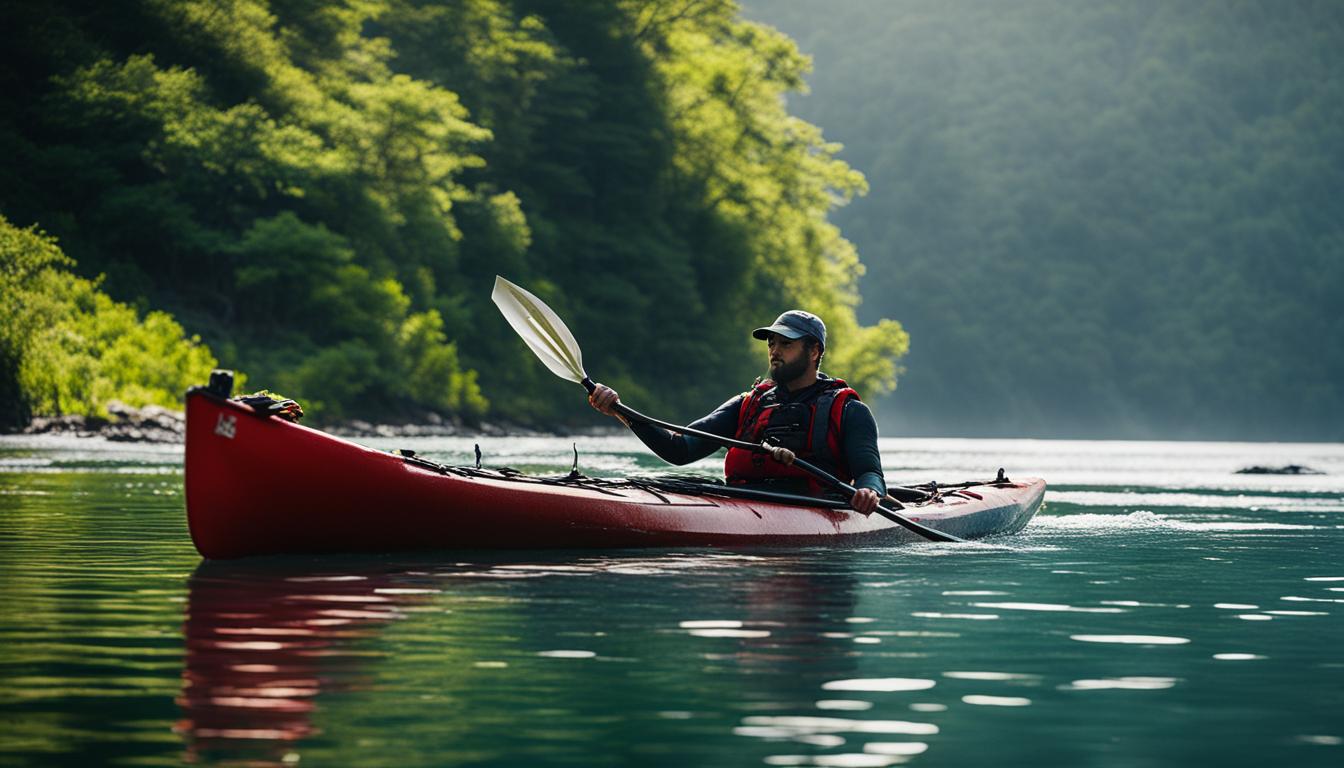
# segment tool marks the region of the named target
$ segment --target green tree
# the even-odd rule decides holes
[[[133,308],[116,302],[100,291],[97,282],[76,277],[67,271],[74,263],[60,251],[55,241],[33,227],[19,229],[0,216],[0,313],[0,391],[7,394],[6,426],[14,426],[31,415],[83,415],[107,417],[107,404],[115,400],[134,406],[157,405],[175,408],[187,387],[205,380],[217,362],[198,337],[186,337],[181,326],[163,311],[142,315]]]
[[[94,5],[58,0],[44,8],[9,2],[0,36],[0,138],[15,151],[0,154],[0,209],[17,222],[39,221],[59,237],[85,276],[106,275],[102,288],[115,301],[167,311],[259,383],[303,400],[315,418],[417,416],[427,409],[479,420],[493,399],[512,420],[548,423],[591,418],[570,386],[552,379],[510,332],[487,299],[495,273],[503,273],[540,294],[575,325],[593,372],[645,406],[691,417],[745,384],[765,366],[746,332],[789,307],[805,306],[825,316],[833,331],[829,365],[868,393],[891,388],[908,338],[892,320],[864,327],[857,321],[859,258],[827,216],[865,186],[816,127],[788,115],[783,98],[801,88],[807,62],[786,37],[739,18],[732,1],[614,2],[607,0],[347,0],[116,0]]]

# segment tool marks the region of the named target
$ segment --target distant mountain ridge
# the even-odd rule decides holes
[[[810,96],[790,98],[790,109],[846,146],[841,156],[869,178],[871,193],[832,217],[867,264],[860,316],[899,318],[913,339],[900,388],[878,407],[885,434],[1344,441],[1344,7],[1332,2],[1041,0],[1007,3],[934,0],[835,1],[753,0],[743,13],[791,35],[814,61]]]

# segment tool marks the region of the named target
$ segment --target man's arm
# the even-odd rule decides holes
[[[657,426],[638,423],[629,423],[630,429],[641,441],[663,460],[675,465],[685,465],[708,456],[718,449],[718,445],[702,438],[675,433]],[[741,405],[742,394],[728,400],[708,415],[690,424],[690,428],[731,438],[736,433],[738,413]]]
[[[842,450],[849,470],[854,479],[853,486],[870,489],[880,497],[886,496],[886,488],[878,445],[878,429],[870,410],[863,402],[851,398],[845,405],[842,417]]]

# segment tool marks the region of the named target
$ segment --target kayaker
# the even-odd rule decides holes
[[[797,455],[854,485],[859,490],[849,501],[853,510],[870,515],[886,492],[877,443],[877,428],[871,412],[847,383],[819,372],[826,345],[826,329],[822,319],[808,312],[792,309],[780,315],[772,325],[755,329],[752,337],[766,342],[770,376],[688,426],[694,429],[748,442],[772,444],[770,462],[764,454],[730,448],[724,463],[729,484],[763,485],[784,491],[817,495],[822,489],[812,476],[790,465]],[[685,465],[711,455],[719,446],[706,440],[677,433],[652,425],[628,422],[612,409],[620,395],[609,387],[598,383],[590,396],[590,404],[600,412],[619,418],[659,457],[672,464]]]

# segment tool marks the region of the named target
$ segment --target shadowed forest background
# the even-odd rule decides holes
[[[502,0],[327,2],[309,0],[0,2],[0,293],[0,420],[16,426],[35,413],[102,413],[108,401],[172,404],[216,363],[244,371],[249,386],[300,399],[317,420],[422,417],[425,413],[549,426],[591,421],[580,390],[547,374],[504,323],[487,298],[496,272],[531,289],[565,317],[584,347],[586,368],[639,408],[672,419],[693,419],[752,382],[765,358],[746,332],[795,305],[822,314],[832,331],[824,368],[851,381],[875,406],[885,434],[1344,440],[1344,134],[1344,13],[1332,2],[787,2],[704,0]]]
[[[843,159],[866,174],[872,192],[832,217],[867,265],[860,318],[897,317],[912,337],[900,388],[878,411],[885,434],[1344,440],[1344,6],[1334,2],[1227,0],[1126,0],[1122,2],[877,0],[816,3],[799,0],[750,0],[747,14],[784,30],[814,62],[810,96],[789,98],[790,109],[844,145]]]

